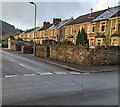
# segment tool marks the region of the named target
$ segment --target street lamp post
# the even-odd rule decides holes
[[[36,27],[36,15],[37,7],[35,3],[33,2],[29,2],[29,3],[34,5],[35,7],[35,12],[34,25],[34,49],[33,52],[35,56],[36,54],[36,44],[35,39]]]

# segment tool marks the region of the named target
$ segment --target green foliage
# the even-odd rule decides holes
[[[66,40],[65,40],[60,44],[65,45],[74,45],[74,43],[70,41]]]
[[[76,41],[76,45],[80,45],[82,43],[82,39],[80,30],[79,29],[78,35]]]
[[[53,45],[57,44],[57,41],[53,40],[43,40],[42,43],[43,41],[43,45]]]
[[[12,40],[16,39],[13,37],[15,36],[10,35],[9,38]]]
[[[24,41],[20,38],[18,38],[19,41]]]
[[[76,45],[79,45],[88,46],[89,42],[88,44],[87,34],[84,29],[83,27],[81,30],[81,33],[80,31],[80,30],[79,30],[76,42]]]
[[[104,37],[104,40],[105,46],[109,46],[110,44],[110,32],[108,32],[108,34],[107,34],[105,39]]]
[[[84,28],[82,28],[81,33],[82,41],[82,45],[86,46],[87,45],[88,45],[87,33],[85,32]]]

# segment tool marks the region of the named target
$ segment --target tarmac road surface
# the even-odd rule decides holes
[[[53,65],[38,61],[34,59],[30,59],[10,52],[0,51],[2,54],[2,101],[3,105],[118,105],[118,73],[117,71],[113,72],[91,73],[79,73],[74,71],[70,71]]]

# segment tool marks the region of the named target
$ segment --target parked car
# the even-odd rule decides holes
[[[2,42],[2,48],[8,48],[8,42]]]

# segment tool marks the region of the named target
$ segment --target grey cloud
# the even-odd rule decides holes
[[[86,13],[90,12],[90,8],[94,6],[94,4],[93,3],[79,2],[36,2],[37,6],[37,26],[39,26],[41,25],[43,21],[48,21],[52,22],[52,18],[59,17],[61,17],[63,19],[69,18],[73,16],[74,17],[76,17],[84,13]],[[9,22],[19,28],[26,29],[32,28],[33,27],[34,15],[34,6],[31,4],[27,2],[5,2],[3,3],[2,4],[2,19],[8,22]]]

